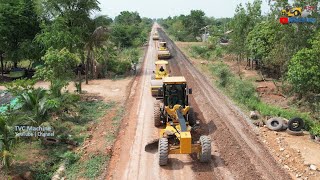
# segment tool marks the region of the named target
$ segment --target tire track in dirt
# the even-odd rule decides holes
[[[160,35],[168,44],[170,50],[174,57],[170,62],[171,69],[176,76],[181,74],[185,76],[189,84],[194,90],[193,98],[191,98],[191,103],[200,116],[198,117],[202,122],[203,131],[211,136],[213,143],[213,161],[210,165],[214,172],[207,172],[196,177],[199,179],[204,179],[205,175],[209,178],[212,173],[218,177],[241,179],[291,179],[289,174],[278,165],[269,152],[259,139],[241,113],[222,95],[212,87],[210,81],[197,70],[193,66],[190,62],[169,38],[165,34],[161,29],[158,29]]]

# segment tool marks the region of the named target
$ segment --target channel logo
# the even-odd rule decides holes
[[[316,22],[316,18],[306,18],[290,17],[280,17],[280,19],[279,19],[281,24],[285,24],[298,23],[314,23]]]

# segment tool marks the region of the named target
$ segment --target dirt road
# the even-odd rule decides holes
[[[238,109],[228,100],[212,87],[210,82],[199,72],[195,69],[185,56],[180,52],[174,44],[164,33],[161,29],[158,29],[161,38],[167,41],[170,50],[174,57],[169,62],[173,75],[184,75],[194,92],[191,98],[191,105],[195,108],[196,116],[201,122],[202,133],[210,136],[212,140],[212,161],[208,164],[202,164],[198,162],[195,155],[169,155],[169,165],[161,168],[158,164],[157,152],[153,152],[149,153],[144,151],[145,144],[152,139],[158,137],[158,129],[153,126],[153,104],[154,100],[151,96],[150,89],[150,81],[153,68],[153,63],[156,59],[156,49],[155,42],[150,38],[148,49],[142,70],[140,74],[137,78],[132,88],[129,103],[127,106],[129,109],[120,131],[119,137],[115,145],[113,156],[111,160],[109,171],[107,179],[206,179],[290,179],[290,175],[279,166],[261,142],[258,136]],[[154,25],[153,31],[158,26]]]

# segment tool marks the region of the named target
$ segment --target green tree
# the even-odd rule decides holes
[[[127,11],[123,11],[116,17],[115,18],[115,22],[116,24],[129,25],[129,26],[133,25],[137,26],[142,21],[140,16],[138,12],[131,12]]]
[[[43,79],[50,82],[51,84],[51,90],[54,96],[57,97],[61,96],[61,89],[67,85],[75,76],[73,70],[73,69],[80,61],[79,57],[75,54],[64,48],[61,50],[50,48],[47,52],[43,58],[44,64],[45,65],[37,69],[36,76],[41,79]]]
[[[206,27],[205,18],[205,13],[201,10],[191,10],[190,15],[187,16],[184,22],[184,26],[187,28],[188,32],[192,34],[194,38],[201,36],[201,27],[202,29],[205,25]]]
[[[245,44],[248,33],[254,28],[255,24],[259,23],[260,20],[261,22],[261,4],[262,4],[261,0],[256,0],[251,4],[252,3],[247,3],[245,8],[240,4],[237,6],[235,15],[234,16],[230,23],[230,27],[233,31],[231,35],[232,42],[230,48],[234,53],[238,55],[238,60],[242,59],[244,55],[248,55],[247,53]]]
[[[7,113],[5,114],[0,116],[0,158],[2,161],[2,166],[6,168],[6,170],[8,170],[10,166],[12,157],[13,157],[12,150],[17,141],[16,140],[14,129],[14,126],[16,122],[16,118],[14,118],[13,114]],[[9,110],[10,112],[10,108],[9,106]]]
[[[289,63],[287,77],[288,81],[292,84],[293,90],[301,95],[307,93],[320,94],[320,60],[319,62],[320,50],[319,46],[320,44],[320,32],[318,32],[315,38],[311,41],[312,47],[310,48],[306,48],[302,49],[295,54]]]
[[[36,5],[34,0],[17,0],[13,1],[9,0],[1,0],[0,11],[0,51],[5,52],[7,59],[13,61],[16,68],[17,63],[23,59],[30,59],[39,58],[37,45],[32,42],[35,36],[40,30],[38,16],[36,13]]]

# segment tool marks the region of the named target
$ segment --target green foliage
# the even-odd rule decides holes
[[[62,157],[65,161],[67,166],[69,166],[77,162],[80,158],[80,156],[74,152],[70,151],[65,152],[62,156]]]
[[[233,75],[232,74],[229,69],[225,64],[221,63],[218,64],[211,67],[211,71],[212,71],[214,75],[218,77],[218,82],[219,80],[218,84],[223,87],[225,87],[230,84],[231,79]]]
[[[277,32],[274,26],[269,22],[263,21],[255,26],[254,29],[250,32],[246,38],[246,45],[250,56],[256,59],[262,59],[263,57],[267,57],[270,52],[272,49],[276,41],[276,34]]]
[[[49,110],[55,107],[55,104],[54,100],[48,100],[47,98],[47,94],[46,90],[39,88],[34,90],[26,92],[20,95],[20,100],[22,104],[22,107],[25,112],[29,114],[28,121],[30,121],[31,125],[38,126],[47,121],[49,117]]]
[[[115,22],[112,26],[112,30],[110,36],[111,36],[111,40],[119,47],[125,48],[132,47],[137,47],[142,45],[147,39],[148,32],[149,32],[152,24],[152,20],[145,18],[141,19],[139,14],[137,12],[133,12],[123,11],[115,18]]]
[[[244,81],[236,77],[232,74],[228,68],[228,66],[222,63],[218,63],[220,64],[215,64],[210,67],[210,69],[213,75],[219,79],[216,81],[220,88],[226,92],[233,100],[246,108],[250,110],[255,110],[259,111],[261,115],[268,116],[276,116],[283,117],[289,119],[293,117],[301,117],[305,122],[305,129],[308,130],[313,126],[314,122],[309,114],[300,112],[296,109],[292,108],[288,109],[284,109],[270,105],[260,101],[260,100],[255,92],[255,89],[252,83],[248,81]]]
[[[85,169],[84,176],[90,179],[95,179],[101,172],[103,168],[105,163],[109,161],[110,157],[109,156],[101,155],[93,155],[89,158],[91,159],[87,161],[84,166],[85,166]]]
[[[318,123],[314,124],[311,128],[310,133],[316,136],[320,136],[320,124]]]
[[[35,81],[31,79],[27,80],[28,79],[19,79],[21,80],[16,80],[5,84],[5,86],[8,92],[9,92],[14,96],[18,96],[26,92],[34,90],[34,87]]]
[[[196,41],[196,38],[201,36],[202,32],[203,33],[201,29],[207,25],[205,20],[205,14],[203,11],[199,10],[191,10],[190,14],[186,16],[184,15],[176,16],[172,18],[170,17],[166,18],[168,19],[160,20],[160,22],[164,27],[165,28],[169,30],[167,31],[177,39],[175,40],[182,41]]]
[[[320,73],[319,54],[320,56],[319,41],[316,39],[320,37],[320,33],[318,33],[316,38],[312,41],[312,48],[306,48],[302,49],[295,54],[289,63],[288,71],[287,75],[288,81],[292,84],[293,88],[294,91],[301,94],[310,93],[319,94],[320,92]]]
[[[2,0],[0,8],[0,45],[0,50],[1,54],[6,52],[6,57],[10,60],[16,63],[24,59],[35,59],[39,58],[39,49],[35,43],[33,43],[33,39],[40,30],[39,23],[39,19],[35,9],[35,1],[31,0],[17,0],[13,1],[9,0]]]
[[[142,21],[140,16],[138,12],[131,12],[127,11],[123,11],[116,17],[115,18],[115,23],[118,24],[133,26],[138,25]]]
[[[85,122],[92,121],[96,121],[106,113],[106,109],[107,110],[115,106],[114,102],[107,104],[101,101],[93,101],[91,102],[82,102],[80,105],[80,112],[81,116],[80,116],[78,121],[82,123]]]
[[[73,69],[79,62],[80,61],[77,55],[69,52],[67,49],[57,50],[50,48],[47,52],[45,56],[43,58],[44,64],[45,65],[37,69],[36,76],[37,78],[46,80],[51,82],[51,88],[56,96],[61,96],[60,92],[63,87],[67,85],[70,80],[75,76],[73,70]]]
[[[0,157],[2,166],[4,167],[8,170],[10,166],[13,155],[12,150],[14,146],[16,143],[16,139],[13,126],[14,126],[15,120],[10,114],[8,114],[0,116]]]
[[[194,57],[199,57],[208,59],[210,56],[210,51],[208,47],[206,46],[201,46],[193,45],[195,46],[191,46],[190,51],[190,52],[193,56]]]

